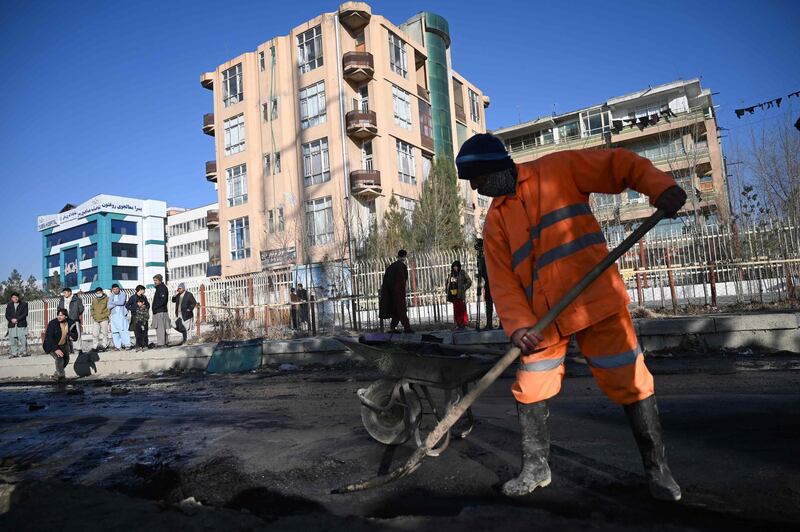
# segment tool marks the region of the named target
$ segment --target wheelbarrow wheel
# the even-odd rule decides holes
[[[412,435],[415,429],[419,426],[422,410],[420,401],[415,392],[407,385],[403,385],[397,380],[380,380],[373,383],[361,393],[367,401],[381,409],[377,409],[367,406],[362,400],[361,415],[363,424],[370,436],[379,442],[389,445],[398,445],[406,442]]]

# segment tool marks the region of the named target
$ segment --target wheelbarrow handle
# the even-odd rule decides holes
[[[429,452],[476,400],[521,354],[520,348],[514,346],[494,365],[458,403],[454,405],[428,435],[423,445],[418,447],[404,465],[384,475],[335,489],[332,493],[347,493],[374,488],[405,477],[417,469]],[[537,323],[533,328],[537,333],[542,331],[553,322],[556,318],[582,291],[637,242],[665,216],[664,210],[658,209],[591,270],[556,303]]]

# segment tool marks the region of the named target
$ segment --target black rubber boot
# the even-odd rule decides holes
[[[537,488],[549,485],[551,481],[551,473],[548,462],[550,442],[547,421],[549,413],[546,401],[540,401],[535,403],[527,404],[517,403],[518,415],[522,439],[522,469],[518,477],[508,481],[502,487],[503,494],[510,497],[518,497],[530,494]]]
[[[667,501],[677,501],[681,499],[681,490],[672,475],[666,460],[663,438],[655,396],[653,395],[643,400],[624,406],[625,411],[641,454],[650,492],[654,498]]]

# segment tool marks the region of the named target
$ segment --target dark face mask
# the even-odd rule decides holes
[[[511,168],[495,172],[487,175],[487,179],[482,185],[477,188],[478,193],[485,196],[492,197],[497,197],[514,193],[516,189],[516,172]]]

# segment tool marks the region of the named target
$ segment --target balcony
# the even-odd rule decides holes
[[[426,135],[422,134],[421,135],[421,143],[422,147],[430,151],[430,152],[434,152],[434,139]]]
[[[428,102],[430,102],[430,91],[427,89],[419,85],[417,85],[417,95],[421,98]]]
[[[217,168],[216,159],[211,161],[206,161],[205,166],[205,173],[207,181],[215,183],[217,182]]]
[[[219,226],[219,210],[208,210],[207,213],[207,228],[211,229]]]
[[[456,120],[457,120],[465,124],[466,124],[466,116],[465,111],[463,106],[459,106],[457,103],[455,106],[455,112]]]
[[[339,6],[339,20],[345,27],[354,32],[358,31],[365,27],[369,22],[371,18],[371,9],[368,4],[361,2],[345,2]]]
[[[203,125],[202,129],[204,133],[211,136],[215,136],[215,132],[214,113],[206,113],[203,117]]]
[[[347,80],[359,83],[372,79],[374,74],[374,62],[372,54],[368,52],[348,52],[343,55],[342,63],[343,65],[343,75]]]
[[[362,141],[370,139],[377,135],[377,130],[376,113],[373,111],[365,111],[356,110],[346,113],[346,127],[348,135]]]
[[[209,90],[213,90],[214,72],[206,72],[200,75],[200,80],[201,86]]]
[[[370,199],[380,195],[382,191],[380,176],[380,172],[376,170],[355,170],[350,173],[352,192],[354,196],[365,199]]]

